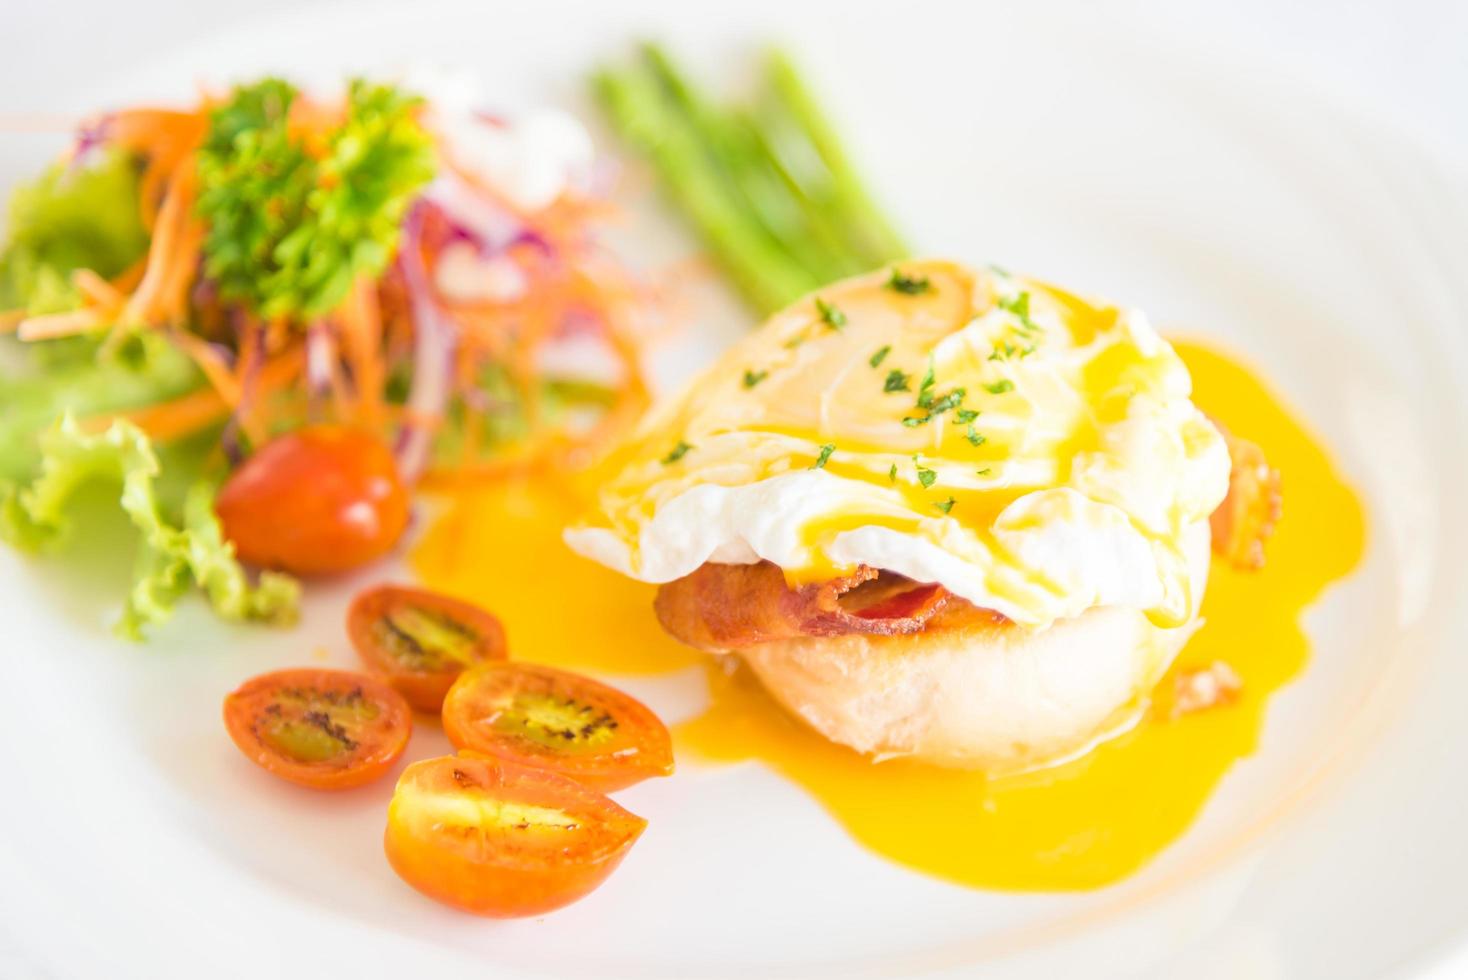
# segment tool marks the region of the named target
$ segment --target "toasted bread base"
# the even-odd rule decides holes
[[[877,758],[909,757],[942,766],[1007,774],[1061,762],[1130,727],[1145,708],[1148,696],[1199,623],[1195,621],[1178,628],[1160,629],[1134,608],[1097,608],[1039,631],[1020,627],[987,611],[964,606],[938,616],[920,633],[891,636],[852,634],[835,637],[803,637],[760,644],[739,651],[772,695],[788,710],[826,737]],[[1207,522],[1190,527],[1186,543],[1200,593],[1207,578],[1209,543]]]

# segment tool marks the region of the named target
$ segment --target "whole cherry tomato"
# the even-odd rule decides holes
[[[373,434],[349,427],[320,425],[301,428],[267,443],[239,466],[222,487],[215,506],[227,538],[234,543],[238,556],[248,563],[304,575],[330,574],[356,568],[384,556],[396,543],[408,523],[409,497],[388,447]]]

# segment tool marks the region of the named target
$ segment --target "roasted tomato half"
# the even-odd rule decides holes
[[[261,675],[246,682],[224,700],[224,721],[231,737],[248,758],[282,778],[312,788],[333,790],[357,787],[382,776],[402,754],[411,733],[411,710],[402,695],[382,682],[350,672],[324,669],[289,669]]]
[[[308,426],[268,442],[240,465],[222,487],[215,505],[226,537],[234,543],[239,558],[252,564],[307,575],[336,573],[364,565],[387,554],[403,533],[409,518],[409,498],[389,449],[379,438],[362,430],[339,426]]]
[[[665,726],[647,707],[630,696],[589,678],[547,667],[523,663],[486,663],[463,673],[450,689],[443,703],[443,727],[452,744],[466,752],[480,753],[516,764],[555,771],[601,791],[613,791],[652,776],[668,775],[673,769],[671,739]]]
[[[597,888],[618,865],[645,828],[646,822],[600,794],[552,772],[522,768],[489,758],[443,757],[412,764],[400,777],[388,813],[385,847],[391,866],[410,885],[434,899],[480,915],[502,918],[542,914],[575,901]]]
[[[438,712],[451,685],[465,669],[483,661],[504,659],[506,651],[504,631],[497,617],[469,603],[424,590],[386,584],[365,591],[356,597],[348,613],[348,631],[351,641],[366,664],[405,696],[413,707],[430,712]]]

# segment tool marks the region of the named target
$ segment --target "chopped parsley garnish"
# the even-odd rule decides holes
[[[958,386],[940,397],[935,395],[934,389],[936,382],[934,360],[930,354],[927,369],[920,384],[919,393],[916,400],[917,407],[926,411],[926,416],[910,416],[902,418],[902,424],[909,427],[914,427],[931,421],[935,416],[960,406],[966,394],[966,389]],[[902,386],[898,389],[892,386],[893,377],[889,374],[887,391],[906,390],[907,375],[901,375]],[[893,371],[893,375],[901,373]]]
[[[931,487],[936,480],[937,476],[936,471],[917,464],[916,469],[917,477],[920,484],[925,488]]]
[[[807,339],[804,334],[798,334],[785,342],[783,346],[787,349],[794,349],[802,345]]]
[[[972,424],[969,424],[966,434],[967,440],[975,447],[983,445],[987,440],[985,436],[978,432]]]
[[[826,302],[821,297],[815,297],[815,304],[823,322],[832,329],[839,330],[847,324],[847,318],[843,311],[834,305]]]
[[[768,376],[768,370],[761,370],[757,372],[748,369],[744,372],[743,379],[743,385],[746,389],[753,388]]]
[[[887,345],[882,347],[872,355],[869,361],[870,366],[875,369],[882,363],[891,351],[891,346]]]
[[[928,276],[911,276],[901,272],[898,268],[893,268],[886,286],[894,291],[906,295],[918,295],[928,292],[932,287]]]
[[[935,384],[935,372],[933,360],[930,356],[926,373],[921,381],[917,401],[918,407],[927,408],[931,406],[933,398],[932,390]]]
[[[956,503],[956,499],[951,496],[946,500],[941,502],[937,502],[933,505],[944,514],[950,513]]]
[[[966,389],[958,387],[939,398],[932,400],[927,407],[931,415],[937,415],[959,406],[966,394]]]
[[[895,483],[897,478],[898,469],[896,464],[893,463],[889,471],[889,481]]]
[[[673,448],[661,461],[665,465],[670,465],[682,459],[693,447],[689,444],[682,440],[680,440]]]
[[[1031,295],[1027,292],[1021,292],[1015,299],[1001,299],[997,301],[998,307],[1015,315],[1021,322],[1022,330],[1027,333],[1042,331],[1041,327],[1031,319],[1029,301]]]
[[[906,391],[910,391],[910,375],[897,369],[891,369],[886,377],[884,391],[888,393]]]
[[[955,413],[957,421],[961,424],[967,424],[971,423],[977,419],[980,413],[976,410],[968,409],[961,409]]]
[[[829,443],[823,445],[817,458],[811,469],[823,469],[835,450],[835,444]]]
[[[1009,392],[1014,389],[1014,385],[1012,381],[1008,379],[1003,379],[992,384],[983,385],[989,393],[997,395]]]
[[[1006,360],[1014,356],[1018,349],[1010,342],[1006,340],[1000,344],[996,344],[993,351],[988,358],[989,361],[995,361]]]
[[[1012,313],[1023,319],[1029,317],[1029,293],[1021,291],[1014,299],[1000,298],[996,304],[1002,309]]]
[[[379,277],[397,251],[405,212],[436,170],[432,139],[415,119],[420,100],[391,86],[352,81],[343,120],[314,143],[301,138],[290,126],[289,115],[297,90],[277,78],[234,89],[229,99],[211,111],[207,133],[197,155],[199,190],[195,210],[206,228],[202,251],[204,272],[224,297],[267,319],[307,320],[329,314],[341,304],[354,280]]]
[[[986,476],[991,475],[992,469],[987,467],[976,471],[976,474],[980,476]]]

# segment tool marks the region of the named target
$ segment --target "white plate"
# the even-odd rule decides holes
[[[1311,613],[1315,655],[1306,675],[1273,700],[1260,752],[1234,768],[1191,832],[1133,880],[1080,895],[1010,895],[960,889],[910,872],[861,850],[799,789],[756,767],[690,771],[625,794],[652,827],[615,879],[585,902],[541,920],[487,924],[423,902],[395,879],[379,852],[387,785],[326,801],[277,783],[243,762],[220,730],[219,698],[247,674],[308,659],[314,647],[347,664],[339,623],[352,582],[314,592],[296,634],[223,627],[194,604],[145,648],[115,642],[103,626],[124,570],[0,556],[6,625],[0,707],[0,972],[6,976],[589,975],[603,976],[856,975],[985,969],[985,976],[1369,977],[1428,960],[1468,923],[1462,704],[1468,685],[1468,611],[1459,565],[1468,537],[1459,495],[1468,482],[1468,404],[1457,381],[1468,374],[1468,215],[1464,190],[1393,128],[1218,40],[1193,49],[1097,13],[1055,23],[958,7],[741,2],[737,15],[669,3],[539,3],[532,9],[428,4],[316,9],[192,46],[93,93],[99,105],[145,96],[187,97],[192,83],[276,70],[314,79],[426,60],[475,68],[495,100],[581,103],[581,77],[597,59],[654,30],[715,75],[772,33],[793,43],[885,201],[924,251],[1003,263],[1146,307],[1161,324],[1221,338],[1249,355],[1313,423],[1369,501],[1371,537],[1367,562]],[[735,327],[727,316],[658,361],[669,376],[711,355]],[[628,685],[673,717],[697,706],[695,678]],[[686,246],[665,228],[644,241],[647,256],[665,256]],[[418,758],[444,748],[420,732],[410,751]]]

